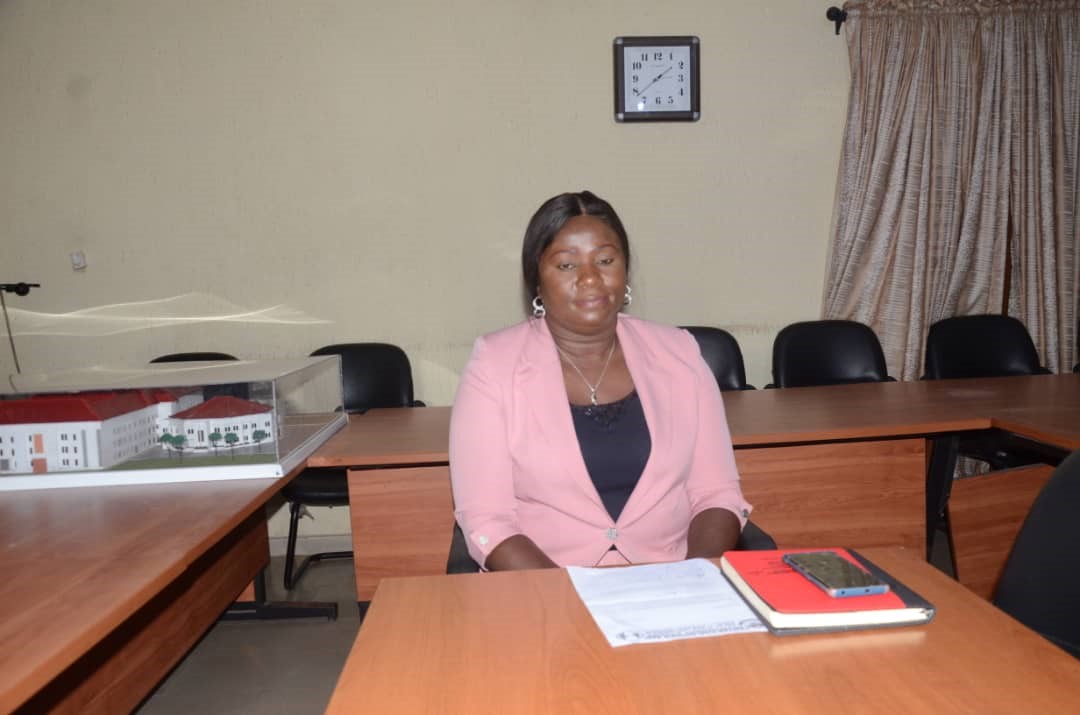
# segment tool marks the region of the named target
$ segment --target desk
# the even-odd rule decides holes
[[[0,713],[22,706],[25,712],[126,713],[133,709],[182,657],[267,562],[269,555],[263,505],[292,475],[278,479],[58,489],[4,493],[0,509]]]
[[[786,547],[821,544],[901,545],[916,551],[925,547],[925,478],[929,436],[1000,427],[1071,449],[1080,445],[1080,396],[1080,374],[985,379],[884,383],[724,393],[724,399],[745,494],[755,506],[754,520]],[[447,461],[449,407],[433,407],[404,410],[375,410],[355,418],[307,461],[310,466],[350,466],[350,501],[358,598],[368,600],[382,577],[441,573],[444,569],[452,522]]]
[[[926,626],[780,638],[763,632],[612,649],[608,645],[577,596],[564,570],[552,570],[383,580],[369,610],[328,707],[327,714],[371,713],[632,714],[744,712],[749,713],[982,713],[1058,712],[1080,701],[1080,663],[923,562],[921,552],[876,548],[862,551],[936,605],[936,618]]]

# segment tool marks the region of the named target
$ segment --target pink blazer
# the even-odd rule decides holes
[[[461,525],[472,557],[483,565],[490,551],[511,535],[526,534],[557,564],[591,566],[601,563],[673,561],[686,557],[688,524],[697,513],[715,506],[731,510],[744,525],[751,508],[742,495],[720,391],[692,336],[683,330],[620,315],[616,330],[649,427],[652,449],[644,471],[617,522],[611,520],[587,472],[573,425],[559,357],[545,321],[533,319],[479,338],[462,376],[452,410],[449,455],[456,518]]]

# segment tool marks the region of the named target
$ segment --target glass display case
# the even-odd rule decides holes
[[[298,465],[348,421],[343,408],[340,357],[333,355],[289,360],[162,363],[136,368],[94,368],[40,375],[12,375],[0,389],[0,490],[280,477]]]

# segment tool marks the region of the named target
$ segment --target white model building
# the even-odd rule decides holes
[[[183,391],[159,389],[143,389],[69,394],[46,394],[10,400],[0,400],[0,473],[43,473],[60,471],[106,469],[157,445],[163,424],[177,411],[195,406],[202,401],[201,390]]]
[[[193,407],[174,414],[166,422],[165,432],[174,435],[181,435],[186,438],[182,448],[201,450],[228,447],[257,445],[274,442],[275,437],[273,408],[260,403],[229,396],[217,396]]]

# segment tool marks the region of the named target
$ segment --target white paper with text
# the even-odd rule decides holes
[[[618,568],[567,567],[573,585],[608,642],[614,647],[633,644],[741,633],[766,631],[765,627],[724,577],[717,566],[704,558],[685,561]]]

